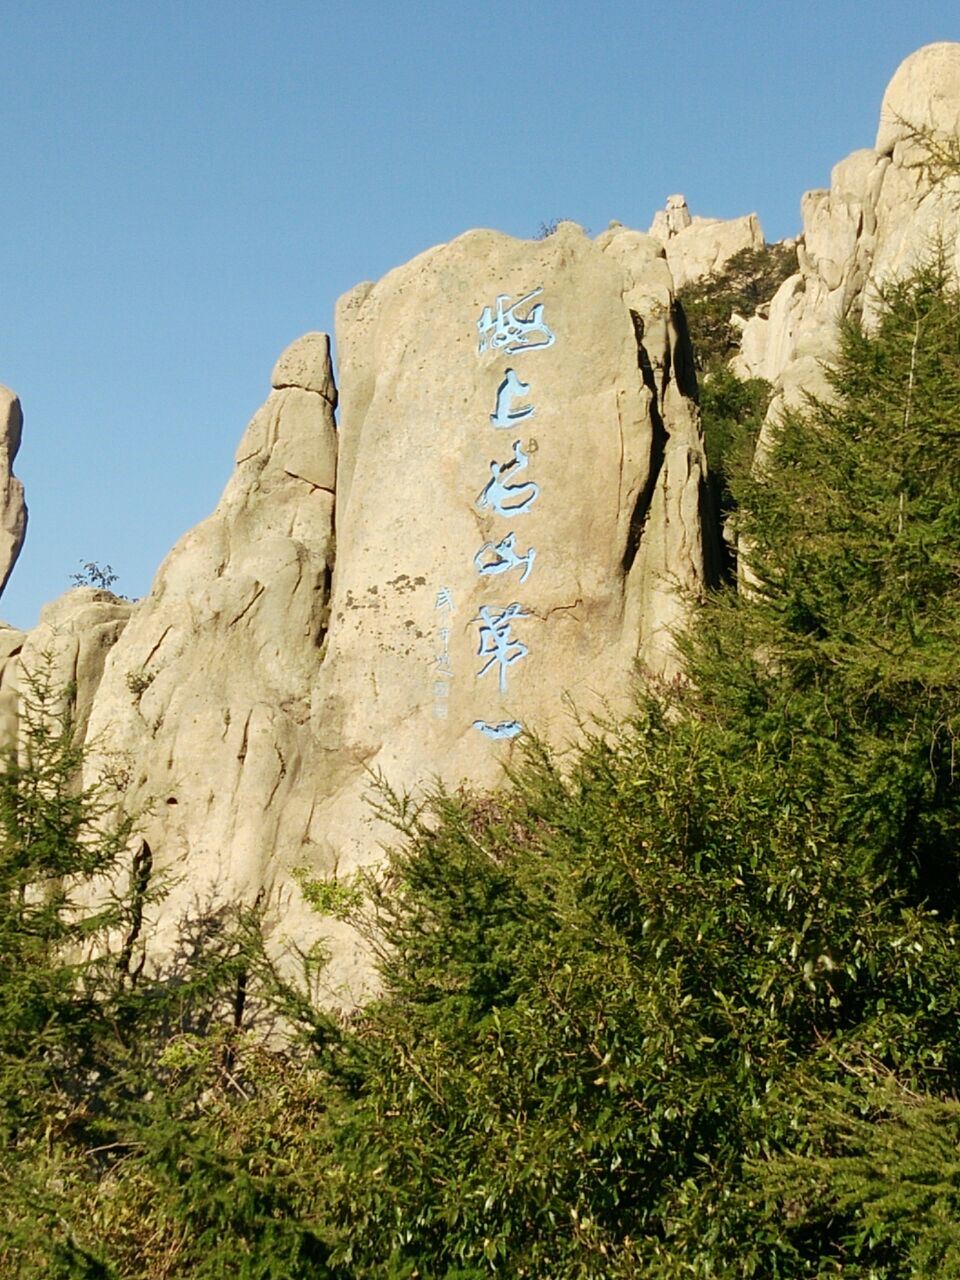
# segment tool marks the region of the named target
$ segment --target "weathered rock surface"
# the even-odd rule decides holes
[[[43,699],[50,714],[68,713],[81,740],[86,736],[88,719],[107,659],[136,605],[106,591],[78,587],[41,609],[40,620],[31,632],[0,624],[0,749],[19,741],[25,701]]]
[[[43,608],[37,626],[28,633],[0,623],[0,745],[10,745],[18,740],[23,697],[37,698],[40,689],[47,689],[57,697],[46,705],[50,712],[68,711],[81,740],[86,736],[89,713],[109,654],[123,630],[136,605],[101,589],[75,588]]]
[[[960,176],[942,178],[925,161],[930,154],[917,140],[917,130],[926,131],[939,148],[956,149],[960,138],[960,43],[940,43],[923,48],[903,61],[884,96],[875,148],[856,151],[834,167],[829,190],[808,191],[802,201],[803,233],[798,246],[800,272],[784,283],[771,304],[768,317],[754,316],[744,327],[741,350],[734,367],[741,376],[761,376],[774,383],[777,391],[766,422],[773,424],[785,406],[799,405],[807,393],[825,396],[829,392],[822,366],[835,349],[837,323],[850,316],[860,317],[868,327],[876,322],[883,284],[906,274],[941,248],[955,272],[960,272]]]
[[[273,369],[271,384],[274,389],[279,390],[290,387],[315,392],[323,397],[335,408],[337,400],[330,359],[329,339],[327,335],[319,332],[311,332],[294,341],[279,357]]]
[[[19,399],[9,388],[0,385],[0,594],[4,588],[22,548],[27,526],[27,510],[22,482],[11,471],[21,442],[23,418]]]
[[[239,447],[236,468],[214,513],[179,542],[159,570],[150,594],[137,607],[122,638],[113,649],[90,715],[91,773],[126,765],[130,776],[123,803],[134,810],[146,809],[142,829],[164,870],[183,879],[172,891],[162,916],[161,943],[179,915],[228,899],[270,889],[285,867],[301,862],[317,785],[310,720],[310,692],[320,664],[333,553],[333,499],[337,448],[328,341],[312,334],[280,357],[283,388],[273,390],[249,425]]]
[[[875,146],[877,153],[891,156],[899,167],[908,167],[924,163],[927,150],[916,136],[918,131],[942,138],[960,137],[960,44],[951,41],[927,45],[903,61],[888,86],[881,105],[879,126]]]
[[[71,590],[41,610],[38,625],[26,635],[20,657],[21,684],[24,673],[49,678],[52,688],[65,693],[69,698],[76,728],[81,737],[85,737],[90,710],[100,684],[108,656],[120,637],[136,607],[132,602],[118,598],[108,591],[85,587]]]
[[[749,249],[761,249],[764,244],[763,232],[756,214],[751,214],[729,220],[691,217],[685,198],[681,194],[668,197],[666,208],[655,215],[649,233],[663,244],[675,289],[680,290],[693,281],[719,272],[736,254]]]
[[[410,787],[432,771],[449,781],[495,782],[520,724],[560,742],[575,731],[563,697],[569,694],[585,716],[613,703],[622,709],[634,659],[640,654],[657,673],[673,672],[667,629],[677,618],[679,588],[701,585],[705,573],[700,512],[703,461],[695,415],[675,377],[670,274],[655,241],[617,228],[593,242],[569,222],[540,244],[474,231],[347,295],[338,316],[343,421],[337,495],[337,554],[328,652],[313,704],[320,741]],[[347,866],[365,857],[363,779],[357,774],[350,804],[342,790],[324,814],[317,837],[332,838]]]
[[[525,727],[561,745],[577,734],[576,715],[627,709],[636,660],[665,678],[676,670],[671,631],[711,571],[703,518],[705,466],[685,353],[673,324],[672,276],[657,240],[617,227],[593,241],[571,223],[539,243],[476,230],[438,247],[341,299],[338,318],[341,396],[340,432],[326,337],[307,334],[279,358],[270,395],[240,444],[235,471],[215,512],[174,548],[112,649],[89,713],[90,771],[127,762],[126,806],[145,807],[144,832],[160,864],[182,878],[163,911],[160,939],[181,912],[233,896],[269,895],[276,931],[304,943],[318,928],[291,882],[290,870],[345,874],[376,859],[391,833],[368,804],[376,773],[402,791],[430,782],[496,784]],[[369,965],[356,937],[331,922],[331,998],[348,1004],[361,996]]]
[[[468,233],[345,295],[338,310],[341,422],[326,335],[309,333],[283,352],[273,371],[272,390],[241,441],[233,474],[213,515],[183,538],[160,568],[149,596],[134,607],[97,591],[73,591],[49,608],[33,634],[0,627],[0,734],[15,738],[22,672],[49,650],[58,681],[75,683],[79,721],[86,724],[90,773],[127,771],[119,802],[137,811],[159,865],[180,879],[163,909],[153,943],[168,947],[180,916],[238,896],[267,898],[276,935],[307,945],[321,931],[332,949],[329,998],[347,1005],[362,997],[370,976],[366,953],[349,929],[310,916],[289,873],[301,865],[319,877],[371,864],[392,833],[367,802],[378,774],[401,792],[430,782],[496,784],[527,728],[560,745],[577,735],[577,717],[627,709],[635,665],[668,680],[677,668],[671,633],[714,570],[714,535],[704,513],[705,470],[687,351],[674,325],[674,289],[764,242],[756,219],[694,220],[678,195],[646,235],[615,225],[592,242],[570,222],[539,243],[479,230]],[[831,352],[838,318],[876,315],[877,284],[910,268],[938,236],[953,249],[958,228],[958,181],[935,184],[917,154],[910,123],[952,139],[960,112],[960,45],[937,45],[908,58],[888,89],[876,149],[858,151],[834,168],[830,189],[805,196],[799,269],[763,313],[744,322],[739,369],[776,383],[773,411],[825,386],[821,361]],[[12,395],[6,403],[8,459],[15,454],[20,412]]]
[[[682,193],[668,196],[664,209],[656,212],[648,234],[664,243],[691,225],[692,219],[686,199]]]
[[[6,624],[0,624],[0,746],[5,748],[17,742],[20,714],[20,656],[27,633]]]

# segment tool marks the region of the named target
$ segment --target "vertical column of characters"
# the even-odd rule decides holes
[[[436,719],[444,720],[448,719],[450,688],[454,673],[451,663],[449,645],[451,628],[450,624],[454,610],[454,596],[449,586],[441,586],[436,593],[435,610],[438,615],[438,622],[435,634],[436,651],[433,661],[433,714]]]
[[[552,346],[556,337],[543,319],[544,303],[529,304],[544,291],[540,285],[509,306],[509,295],[498,295],[494,307],[485,306],[478,321],[478,356],[491,349],[515,357]],[[470,623],[478,626],[478,656],[486,660],[476,673],[477,680],[496,670],[500,695],[508,693],[508,671],[528,655],[530,648],[513,634],[514,624],[530,617],[523,603],[484,603]],[[519,438],[512,441],[510,459],[489,463],[489,479],[475,501],[478,509],[511,522],[529,513],[540,496],[540,486],[530,479],[519,479],[529,466],[532,443],[525,451]],[[498,541],[486,541],[473,556],[474,569],[482,579],[497,577],[519,570],[518,586],[526,583],[532,572],[537,553],[534,547],[519,551],[517,533],[511,528]],[[496,430],[512,430],[535,415],[536,406],[532,403],[515,406],[514,402],[529,399],[531,388],[511,367],[506,367],[496,393],[494,409],[488,420]],[[476,719],[472,726],[491,739],[511,739],[521,732],[523,726],[517,719]]]

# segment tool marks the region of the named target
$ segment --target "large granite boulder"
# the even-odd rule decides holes
[[[470,232],[347,294],[339,306],[340,426],[326,338],[309,334],[279,359],[271,393],[241,442],[235,471],[215,512],[172,551],[114,647],[90,711],[91,771],[128,762],[123,804],[143,811],[142,826],[160,866],[180,877],[158,921],[160,944],[181,912],[235,895],[268,900],[275,932],[304,944],[321,928],[331,940],[330,998],[348,1005],[362,996],[370,969],[365,951],[347,927],[310,918],[290,873],[347,874],[376,860],[392,832],[369,804],[375,777],[416,793],[433,782],[496,785],[527,729],[561,746],[577,734],[578,718],[627,710],[639,660],[649,677],[669,679],[677,671],[672,632],[709,576],[713,550],[703,517],[705,467],[685,343],[675,329],[671,275],[659,243],[619,227],[592,241],[572,223],[540,242],[522,241],[489,231]]]
[[[875,149],[879,154],[891,156],[896,164],[902,167],[924,164],[928,157],[928,148],[923,139],[946,139],[960,137],[960,42],[939,42],[924,47],[905,59],[888,85],[882,101]]]

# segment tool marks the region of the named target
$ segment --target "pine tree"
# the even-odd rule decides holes
[[[95,1017],[97,996],[111,964],[101,952],[108,935],[129,936],[132,909],[142,908],[142,902],[123,901],[109,892],[109,879],[118,871],[131,833],[131,820],[109,821],[101,787],[83,788],[79,782],[81,759],[67,705],[53,686],[50,660],[42,660],[38,670],[24,674],[20,741],[7,747],[0,762],[0,1095],[4,1101],[0,1122],[6,1143],[15,1143],[51,1122],[50,1108],[58,1114],[72,1110],[75,1083],[88,1065],[91,1050],[90,1023]],[[81,906],[77,891],[101,878],[103,895],[97,906]]]
[[[877,333],[844,332],[831,401],[785,420],[762,470],[741,478],[736,491],[758,585],[751,593],[720,592],[687,642],[689,684],[668,707],[648,698],[625,732],[601,734],[562,766],[537,749],[500,797],[438,796],[429,815],[402,818],[409,842],[394,855],[373,904],[384,947],[384,1000],[367,1011],[356,1047],[355,1106],[338,1148],[335,1201],[343,1264],[355,1275],[476,1276],[494,1268],[519,1277],[909,1275],[918,1237],[947,1201],[915,1196],[917,1228],[892,1220],[859,1164],[863,1195],[834,1199],[825,1213],[805,1213],[813,1183],[802,1177],[778,1197],[767,1160],[780,1152],[817,1162],[843,1156],[842,1125],[825,1123],[828,1109],[878,1122],[877,1089],[885,1079],[935,1100],[960,1085],[960,983],[957,972],[957,794],[953,775],[958,706],[960,299],[938,263],[891,292]],[[849,1159],[869,1161],[862,1133]],[[920,1143],[918,1165],[940,1157]]]
[[[690,670],[700,689],[700,714],[722,729],[733,752],[751,749],[761,738],[810,777],[818,811],[847,847],[852,869],[873,868],[880,892],[954,923],[960,904],[960,815],[956,752],[960,704],[960,295],[940,252],[911,279],[887,289],[883,317],[874,335],[847,327],[832,376],[834,399],[783,421],[763,466],[741,477],[739,518],[759,587],[749,595],[720,599],[690,644]],[[848,1068],[842,1087],[806,1084],[808,1151],[756,1166],[757,1181],[775,1201],[793,1242],[830,1241],[853,1274],[895,1277],[960,1274],[955,1139],[956,1060],[917,1073],[920,1062],[937,1063],[937,1052],[916,1023],[906,1020],[895,1040],[882,1039]],[[942,974],[945,994],[957,981],[950,967]]]
[[[83,751],[76,741],[64,691],[55,687],[49,659],[25,677],[20,738],[0,761],[0,1230],[0,1275],[32,1280],[143,1280],[151,1275],[280,1280],[322,1275],[323,1246],[312,1230],[300,1223],[295,1204],[310,1200],[298,1175],[283,1167],[276,1144],[295,1098],[306,1116],[319,1110],[310,1081],[291,1077],[273,1097],[281,1055],[271,1055],[255,1033],[248,1036],[244,1018],[257,1003],[253,969],[266,965],[255,917],[224,904],[181,923],[179,943],[163,963],[144,968],[142,950],[152,905],[160,896],[147,843],[134,838],[134,820],[113,813],[104,786],[80,784]]]
[[[960,300],[939,258],[908,282],[890,287],[878,332],[869,336],[848,325],[831,378],[836,398],[784,419],[763,466],[740,478],[738,526],[748,545],[757,591],[720,597],[690,645],[690,675],[703,692],[702,709],[730,729],[734,743],[758,738],[820,760],[821,806],[833,806],[852,843],[920,901],[952,916],[960,905],[956,847],[960,813],[954,780],[956,736],[960,722],[960,611]]]

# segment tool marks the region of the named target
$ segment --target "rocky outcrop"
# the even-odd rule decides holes
[[[0,624],[0,744],[11,744],[18,740],[24,697],[42,705],[49,714],[68,714],[81,741],[86,737],[89,716],[108,656],[118,639],[136,605],[107,591],[88,588],[75,588],[42,609],[37,626],[28,633]]]
[[[882,102],[875,148],[879,154],[891,156],[898,167],[914,167],[924,164],[928,156],[928,148],[923,139],[924,135],[942,140],[960,138],[960,43],[941,42],[926,46],[903,61],[888,86]]]
[[[655,215],[649,234],[659,240],[663,245],[675,288],[679,291],[692,282],[720,272],[731,259],[745,250],[760,250],[765,242],[757,215],[751,214],[729,220],[691,217],[685,198],[680,194],[669,196],[665,208]]]
[[[774,383],[777,392],[768,415],[768,425],[776,421],[785,406],[801,404],[806,394],[828,395],[823,365],[835,348],[838,321],[857,316],[869,327],[876,322],[884,283],[903,276],[934,253],[944,252],[955,273],[960,271],[960,177],[938,172],[937,156],[960,155],[960,43],[929,45],[907,58],[895,74],[883,98],[875,148],[856,151],[833,168],[830,189],[807,192],[802,201],[803,233],[798,246],[799,272],[783,284],[770,306],[768,316],[753,316],[744,327],[740,354],[734,368],[742,376],[761,376]]]
[[[138,606],[112,653],[90,713],[90,774],[126,769],[123,805],[142,814],[141,827],[165,872],[180,880],[172,889],[161,920],[160,944],[178,916],[208,902],[255,894],[302,860],[317,784],[309,704],[323,650],[333,558],[333,510],[337,447],[334,414],[336,400],[326,335],[311,334],[285,351],[274,371],[274,388],[247,428],[238,450],[235,470],[214,513],[181,540],[160,567],[150,594]]]
[[[27,526],[27,509],[22,482],[13,474],[12,467],[20,446],[22,430],[22,414],[19,398],[8,388],[0,385],[0,594],[4,588],[22,548]]]
[[[646,235],[614,224],[593,242],[571,222],[537,242],[472,231],[347,294],[339,304],[340,422],[327,336],[309,333],[281,354],[269,395],[240,442],[233,474],[213,515],[182,539],[160,568],[149,597],[133,606],[103,592],[76,590],[51,606],[30,635],[0,628],[0,732],[14,740],[24,672],[47,660],[58,684],[73,687],[92,777],[108,771],[172,885],[151,939],[163,951],[182,915],[236,897],[266,901],[275,936],[308,945],[321,931],[331,952],[329,1000],[351,1005],[368,990],[368,953],[347,926],[316,919],[301,901],[294,872],[344,876],[375,861],[393,832],[369,802],[378,778],[415,796],[430,784],[496,785],[528,729],[560,747],[577,734],[582,719],[628,710],[635,672],[668,680],[677,672],[673,632],[711,576],[715,553],[689,351],[678,326],[673,290],[764,244],[755,216],[728,222],[692,218],[678,195]],[[938,238],[956,252],[958,180],[934,181],[916,129],[955,141],[960,102],[960,45],[924,49],[901,68],[887,93],[876,148],[855,153],[835,168],[830,189],[804,197],[800,268],[762,313],[744,322],[739,369],[776,383],[773,412],[824,386],[822,365],[842,316],[875,317],[881,283],[917,262]],[[20,413],[7,401],[8,457],[15,452]]]
[[[120,637],[136,607],[132,602],[117,597],[105,590],[84,587],[73,589],[42,609],[38,624],[25,638],[20,656],[20,681],[37,677],[49,680],[51,689],[57,691],[69,701],[67,706],[81,740],[86,737],[89,715],[102,678],[108,656]]]
[[[369,805],[375,777],[414,793],[430,782],[496,784],[526,728],[561,746],[577,733],[578,717],[627,710],[637,660],[653,675],[669,679],[677,668],[671,632],[709,576],[713,550],[702,517],[705,471],[687,352],[675,329],[671,272],[657,240],[617,226],[593,241],[569,222],[539,243],[472,231],[347,294],[339,306],[340,427],[326,336],[308,334],[279,358],[270,395],[243,437],[233,475],[215,512],[174,548],[112,649],[89,713],[90,771],[126,769],[122,804],[137,811],[158,864],[178,878],[159,923],[159,943],[181,913],[213,899],[267,895],[275,933],[305,943],[321,927],[301,903],[290,872],[346,875],[376,859],[392,833]],[[329,998],[348,1005],[362,995],[369,968],[365,951],[344,925],[324,923],[332,955]]]
[[[27,633],[6,624],[0,624],[0,746],[6,749],[17,742],[21,710],[20,703],[21,690],[20,671],[20,657]]]
[[[32,634],[0,628],[0,732],[14,740],[23,675],[46,661],[60,686],[73,688],[92,778],[107,770],[173,886],[151,937],[161,951],[172,941],[179,916],[236,897],[266,901],[275,937],[306,945],[323,932],[331,954],[328,999],[349,1006],[369,989],[368,953],[346,925],[316,919],[302,902],[294,872],[346,876],[376,860],[394,833],[369,801],[379,779],[414,796],[433,783],[496,785],[529,729],[561,748],[588,718],[628,710],[635,672],[668,680],[677,672],[673,633],[712,574],[715,554],[689,351],[677,324],[674,290],[764,243],[755,216],[728,222],[693,218],[678,195],[646,235],[615,224],[593,241],[571,222],[537,242],[473,230],[341,298],[337,320],[340,420],[327,336],[309,333],[280,355],[267,400],[246,429],[227,488],[212,515],[180,541],[161,567],[148,597],[134,606],[91,589],[74,591],[48,608]],[[960,181],[935,181],[917,130],[954,143],[960,111],[960,46],[940,44],[908,58],[887,91],[876,148],[855,153],[834,169],[831,188],[805,196],[798,270],[761,314],[744,321],[739,371],[771,379],[778,390],[772,412],[824,387],[822,365],[841,317],[875,318],[881,284],[921,259],[938,239],[956,253]],[[19,438],[19,407],[7,400],[8,457]]]
[[[686,199],[682,193],[668,196],[664,209],[656,211],[648,234],[658,239],[664,244],[691,225],[692,219]]]

